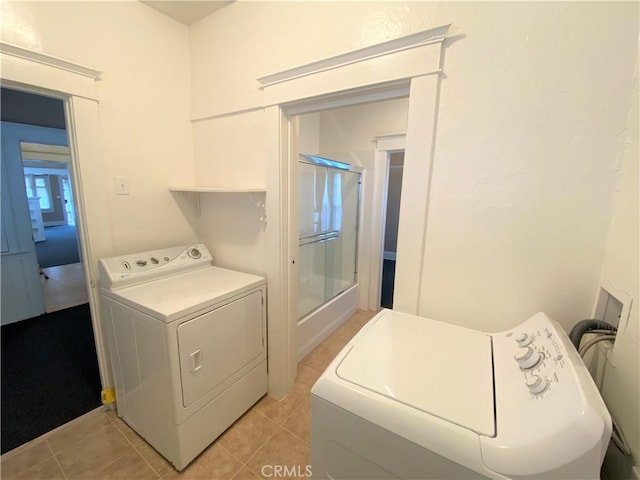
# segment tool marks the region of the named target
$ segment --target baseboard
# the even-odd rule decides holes
[[[396,261],[396,252],[386,251],[384,251],[383,255],[383,259],[385,260],[389,260]]]

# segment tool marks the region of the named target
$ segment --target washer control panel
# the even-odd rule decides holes
[[[494,335],[493,340],[503,349],[510,353],[515,377],[520,376],[523,390],[529,392],[530,396],[544,398],[546,394],[557,389],[562,381],[573,381],[564,378],[571,372],[563,373],[567,366],[566,358],[568,349],[574,350],[572,345],[568,344],[569,340],[562,328],[543,314],[538,314],[514,329],[503,334]]]
[[[100,260],[99,265],[101,287],[110,290],[116,290],[125,286],[130,286],[159,277],[171,275],[184,271],[211,265],[212,257],[207,248],[202,244],[187,246],[180,246],[108,258]]]
[[[562,327],[543,313],[538,313],[509,331],[491,334],[493,352],[496,437],[481,437],[482,458],[486,467],[509,478],[517,477],[562,478],[569,476],[575,478],[578,471],[581,478],[593,478],[593,472],[598,472],[611,435],[611,419],[594,381],[581,358]],[[593,464],[587,465],[583,458],[590,458]]]

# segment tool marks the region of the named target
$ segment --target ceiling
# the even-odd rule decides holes
[[[229,4],[232,0],[211,0],[189,1],[182,1],[176,0],[172,1],[158,0],[147,0],[149,1],[140,0],[145,4],[178,21],[186,25],[190,25]]]

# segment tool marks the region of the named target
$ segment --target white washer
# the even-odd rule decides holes
[[[515,328],[498,334],[489,334],[445,323],[384,309],[366,325],[337,356],[312,388],[311,464],[314,478],[351,479],[447,479],[451,478],[576,479],[598,478],[611,433],[611,419],[591,376],[561,327],[541,312]]]
[[[203,244],[191,246],[182,246],[99,260],[103,327],[107,338],[114,380],[118,415],[180,471],[227,428],[267,392],[266,327],[266,287],[265,278],[212,266],[212,257]]]

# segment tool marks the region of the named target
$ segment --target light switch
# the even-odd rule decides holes
[[[115,179],[115,186],[116,194],[119,195],[129,195],[129,186],[128,177],[124,176],[116,176]]]

